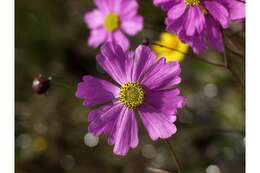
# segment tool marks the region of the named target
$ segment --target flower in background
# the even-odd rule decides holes
[[[177,36],[166,32],[162,32],[160,36],[160,40],[155,43],[157,43],[163,46],[167,46],[165,47],[163,47],[156,45],[153,46],[153,49],[159,58],[163,57],[167,59],[165,60],[168,62],[175,61],[179,61],[183,60],[184,57],[188,50],[188,45],[181,42]],[[171,50],[170,48],[174,49],[176,50]]]
[[[83,105],[88,107],[100,105],[100,107],[90,112],[88,116],[89,124],[88,130],[96,136],[104,135],[108,136],[108,143],[114,146],[113,152],[118,155],[126,155],[130,148],[136,148],[139,140],[138,136],[137,115],[139,115],[142,122],[152,140],[156,140],[160,138],[164,139],[169,137],[176,133],[176,127],[174,123],[176,119],[177,109],[181,108],[185,105],[186,99],[180,95],[180,90],[175,86],[181,82],[179,75],[181,71],[179,63],[175,62],[167,63],[164,58],[157,60],[155,55],[148,46],[140,45],[135,51],[125,52],[119,45],[112,43],[107,43],[102,46],[100,54],[96,58],[98,63],[112,78],[117,84],[113,84],[107,81],[89,76],[84,76],[83,81],[78,84],[76,93],[76,97],[84,100]]]
[[[174,34],[177,34],[180,39],[191,46],[194,52],[198,54],[202,53],[207,47],[209,45],[214,48],[221,52],[225,51],[224,50],[222,35],[222,29],[228,28],[230,21],[242,21],[245,17],[245,3],[237,0],[154,0],[154,4],[160,7],[167,12],[167,17],[165,21],[167,26],[166,30]]]
[[[125,34],[125,33],[132,36],[137,34],[138,32],[142,30],[143,26],[143,18],[137,14],[138,10],[138,3],[134,0],[93,0],[98,8],[86,13],[84,19],[87,25],[90,29],[90,35],[88,41],[89,46],[95,47],[95,48],[108,41],[110,42],[114,42],[118,44],[125,50],[127,50],[129,46],[129,42]]]

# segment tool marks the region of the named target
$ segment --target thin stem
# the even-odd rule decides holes
[[[175,163],[177,170],[178,173],[181,173],[180,163],[172,146],[169,141],[165,140],[164,140],[168,147],[170,151],[171,155],[172,158]]]
[[[52,84],[63,87],[73,89],[71,88],[75,88],[74,87],[64,82],[57,80],[57,77],[49,76],[48,79]]]
[[[224,64],[217,63],[209,61],[194,54],[185,53],[174,48],[169,47],[158,43],[152,42],[149,41],[150,44],[161,47],[166,48],[171,50],[176,51],[185,55],[189,55],[196,56],[196,58],[195,59],[208,64],[213,65],[217,67],[224,68],[231,72],[231,73],[238,81],[243,88],[244,86],[244,85],[240,78],[239,77],[230,67],[228,63],[226,55],[226,51],[224,51]]]
[[[187,55],[191,55],[196,56],[196,59],[205,63],[219,67],[224,68],[226,68],[226,65],[225,64],[221,64],[209,61],[200,57],[196,55],[183,52],[174,48],[169,47],[158,43],[153,42],[149,42],[150,44],[161,47],[175,51],[176,51],[182,54]]]

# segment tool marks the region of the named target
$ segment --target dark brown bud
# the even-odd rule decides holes
[[[150,45],[150,41],[148,37],[147,39],[146,36],[143,40],[143,43],[141,44],[148,46]]]
[[[33,80],[32,87],[33,91],[37,93],[38,94],[44,94],[50,87],[50,81],[49,79],[45,79],[42,75],[43,74],[38,74]]]

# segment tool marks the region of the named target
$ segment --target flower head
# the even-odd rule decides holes
[[[155,45],[154,44],[153,49],[159,58],[163,57],[166,58],[167,63],[168,62],[175,61],[179,61],[183,60],[185,53],[187,53],[188,49],[188,45],[181,42],[177,36],[166,32],[162,32],[160,36],[160,39],[157,43],[164,46],[168,46],[166,47],[162,47]],[[174,49],[176,50],[171,50],[170,48]]]
[[[154,4],[160,7],[167,12],[167,17],[165,21],[167,26],[166,30],[174,34],[177,34],[180,39],[191,46],[194,52],[199,54],[203,52],[207,47],[209,45],[214,48],[221,52],[225,51],[224,50],[221,30],[227,28],[228,28],[230,21],[242,21],[245,17],[245,6],[243,2],[236,0],[154,0]]]
[[[79,99],[84,99],[83,106],[90,106],[103,105],[98,108],[90,112],[88,116],[89,124],[88,130],[96,136],[105,135],[108,137],[108,143],[114,146],[113,152],[118,155],[126,155],[130,148],[135,148],[138,144],[138,135],[137,116],[139,115],[142,122],[152,140],[156,140],[160,138],[164,139],[169,137],[176,133],[176,127],[174,123],[176,119],[177,109],[181,108],[185,105],[186,99],[180,95],[180,90],[175,86],[181,82],[179,75],[181,71],[179,63],[175,62],[166,63],[164,58],[157,60],[156,56],[148,46],[141,45],[133,52],[124,52],[119,45],[110,42],[103,45],[101,49],[101,53],[96,57],[98,63],[111,77],[117,84],[113,84],[107,81],[89,76],[84,76],[83,81],[78,84],[76,95]]]
[[[125,33],[132,36],[137,34],[138,32],[142,30],[143,26],[143,18],[137,14],[138,6],[136,0],[117,0],[119,1],[111,0],[94,0],[95,4],[96,4],[97,8],[90,12],[86,12],[84,19],[87,26],[91,29],[90,34],[88,41],[89,46],[95,47],[95,48],[108,41],[110,42],[114,42],[118,44],[125,50],[127,50],[129,46],[129,42],[125,34]]]

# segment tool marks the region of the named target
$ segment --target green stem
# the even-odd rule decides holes
[[[175,163],[177,170],[178,173],[181,173],[180,163],[178,159],[177,160],[177,156],[170,142],[166,140],[164,140],[168,147],[170,151],[171,155],[172,158]]]

